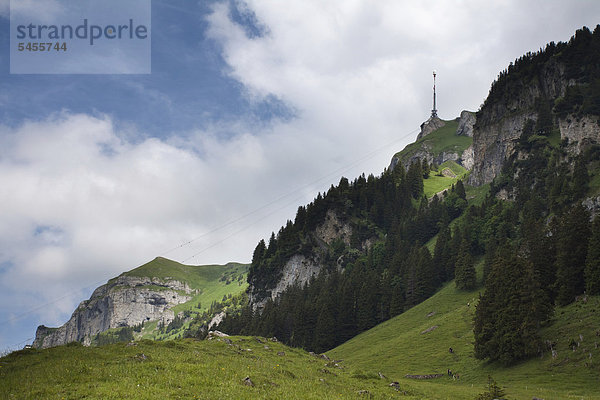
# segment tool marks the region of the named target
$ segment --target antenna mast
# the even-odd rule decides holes
[[[433,83],[434,81],[433,90],[433,107],[432,111],[431,118],[437,118],[436,99],[436,72],[434,69],[433,74]]]

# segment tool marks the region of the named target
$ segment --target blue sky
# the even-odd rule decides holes
[[[66,321],[77,304],[108,279],[161,255],[192,264],[248,262],[256,243],[293,218],[298,205],[306,203],[345,175],[351,179],[364,172],[378,174],[387,166],[393,154],[415,139],[418,128],[431,111],[431,70],[438,71],[438,108],[441,118],[454,119],[464,109],[477,111],[497,74],[522,53],[537,50],[550,41],[568,40],[578,27],[600,23],[600,3],[593,1],[475,1],[426,1],[310,0],[152,1],[152,74],[144,75],[9,75],[9,1],[0,0],[0,265],[0,350],[30,342],[38,325],[58,326]],[[18,7],[50,11],[64,0],[13,0]]]
[[[268,119],[272,116],[271,108],[256,104],[250,104],[241,96],[242,86],[225,73],[226,66],[221,56],[218,43],[205,35],[208,23],[204,17],[211,10],[211,2],[152,1],[152,75],[8,75],[9,68],[8,57],[0,59],[3,78],[0,87],[4,96],[11,100],[2,107],[0,118],[6,123],[19,124],[21,120],[45,116],[64,108],[73,113],[109,114],[117,123],[135,121],[135,125],[146,135],[164,137],[197,128],[202,128],[213,122],[245,114]],[[8,35],[2,35],[2,53],[7,56],[9,50]],[[1,19],[0,28],[8,33],[9,20]]]

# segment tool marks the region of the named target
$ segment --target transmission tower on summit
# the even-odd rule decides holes
[[[433,74],[433,108],[431,114],[431,118],[437,118],[436,99],[436,72],[434,69]]]

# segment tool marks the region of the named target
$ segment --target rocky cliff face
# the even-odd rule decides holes
[[[458,129],[457,127],[456,135],[461,136],[466,136],[473,137],[473,128],[476,121],[475,113],[469,111],[463,110],[460,115],[459,120]]]
[[[473,154],[473,167],[468,183],[474,186],[479,186],[490,182],[500,173],[504,161],[514,153],[515,146],[517,141],[521,135],[525,123],[529,118],[534,120],[538,117],[536,113],[529,111],[508,116],[488,125],[484,125],[477,127],[474,131],[472,150]]]
[[[540,68],[535,79],[525,82],[521,80],[509,83],[505,89],[506,94],[486,103],[477,114],[477,120],[473,130],[473,169],[468,183],[475,186],[479,186],[491,182],[500,171],[505,160],[514,154],[516,142],[521,136],[525,122],[529,120],[537,121],[536,101],[544,100],[552,104],[556,99],[564,95],[567,87],[574,83],[565,78],[565,67],[560,63],[551,59]]]
[[[162,281],[156,278],[124,276],[122,275],[95,290],[89,300],[83,301],[74,312],[68,322],[58,328],[38,327],[33,347],[44,348],[56,346],[76,341],[89,345],[94,336],[109,329],[137,325],[143,322],[159,320],[167,324],[175,318],[171,307],[191,300],[195,292],[185,283],[173,280]]]
[[[281,272],[281,276],[276,285],[270,291],[270,296],[266,297],[262,297],[251,284],[248,290],[249,301],[255,310],[263,308],[269,298],[274,300],[284,291],[289,287],[293,285],[297,285],[302,286],[310,281],[313,277],[316,278],[323,268],[320,254],[317,252],[309,255],[297,254],[293,255],[285,264]],[[315,230],[313,234],[314,238],[322,250],[327,251],[329,245],[338,239],[349,245],[353,230],[351,225],[347,222],[343,220],[334,212],[330,210],[326,214],[324,221]],[[362,244],[363,248],[369,247],[369,240]]]
[[[596,116],[588,115],[580,117],[569,115],[565,119],[561,119],[558,123],[562,139],[567,141],[568,147],[572,153],[579,154],[583,148],[592,144],[600,143],[600,118]]]

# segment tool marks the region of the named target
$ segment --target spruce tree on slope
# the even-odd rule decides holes
[[[535,277],[533,266],[529,261],[514,255],[510,255],[510,249],[502,249],[497,254],[486,282],[486,289],[477,306],[474,320],[475,356],[479,359],[497,360],[506,365],[512,364],[516,361],[527,358],[536,354],[540,345],[539,328],[541,323],[549,317],[547,305],[543,303],[543,293]]]
[[[455,279],[456,287],[461,290],[473,290],[476,286],[476,274],[472,257],[469,251],[470,247],[469,243],[463,239],[461,243],[457,257],[455,269]]]
[[[556,276],[557,298],[557,303],[562,306],[566,305],[574,301],[575,297],[583,292],[585,288],[584,275],[584,271],[588,250],[589,228],[589,213],[580,203],[574,207],[563,217],[559,226],[557,241],[557,272]]]

